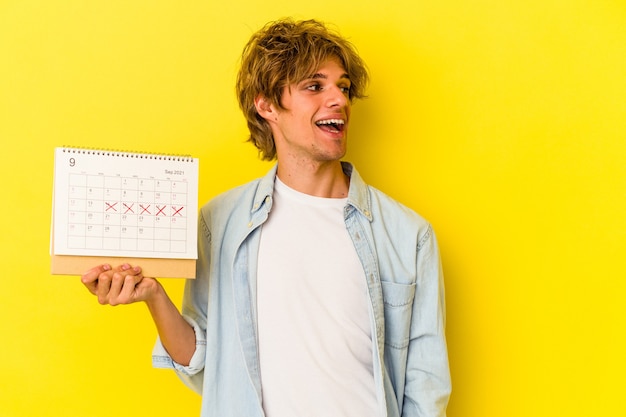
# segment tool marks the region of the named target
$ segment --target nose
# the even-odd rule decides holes
[[[338,107],[342,108],[346,106],[349,102],[346,92],[340,86],[334,85],[328,90],[327,105],[329,107]]]

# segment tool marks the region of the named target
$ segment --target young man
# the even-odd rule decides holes
[[[438,248],[431,226],[417,214],[364,183],[354,168],[340,159],[345,155],[352,100],[363,97],[368,78],[367,69],[349,42],[318,22],[284,20],[271,23],[252,36],[244,50],[237,85],[238,99],[246,117],[253,142],[264,159],[277,159],[275,167],[264,177],[216,197],[200,210],[198,277],[187,282],[181,315],[155,279],[142,277],[140,267],[102,265],[87,272],[81,280],[103,305],[145,301],[160,333],[153,357],[155,366],[173,368],[187,385],[203,395],[202,416],[289,417],[297,416],[376,417],[444,416],[450,390],[450,383],[444,329],[444,290]]]

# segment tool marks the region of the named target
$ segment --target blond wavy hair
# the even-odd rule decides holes
[[[273,135],[270,126],[266,120],[258,114],[255,105],[255,99],[260,96],[284,111],[281,101],[282,93],[285,87],[301,81],[311,76],[329,58],[337,58],[345,69],[351,81],[349,96],[350,101],[365,97],[365,89],[369,80],[367,68],[351,43],[335,31],[329,29],[324,23],[314,20],[295,21],[289,18],[268,23],[264,27],[254,34],[244,48],[241,58],[241,64],[236,83],[236,91],[239,104],[245,116],[250,133],[249,141],[257,147],[262,160],[272,160],[276,158],[276,152]]]

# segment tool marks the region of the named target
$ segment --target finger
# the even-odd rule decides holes
[[[87,288],[91,293],[95,295],[97,290],[98,278],[101,273],[111,270],[111,266],[107,264],[103,264],[95,267],[84,273],[81,277],[81,281]]]
[[[123,273],[124,276],[129,275],[136,275],[141,273],[142,269],[138,266],[133,266],[127,263],[125,263],[116,267],[115,270],[117,272]]]
[[[95,294],[98,298],[98,302],[101,304],[108,304],[109,297],[109,293],[112,285],[113,277],[116,272],[112,270],[110,270],[100,274],[96,282],[96,290]]]
[[[118,304],[117,300],[122,289],[124,283],[125,275],[123,272],[116,272],[112,275],[109,289],[106,297],[107,299],[107,303],[113,306]]]
[[[137,301],[137,286],[143,279],[143,274],[135,275],[127,274],[124,278],[124,282],[121,290],[116,300],[117,303],[122,304],[128,304]]]
[[[106,296],[102,295],[107,299],[102,301],[106,304],[117,305],[116,301],[118,297],[124,283],[124,278],[132,268],[127,262],[116,267],[113,272],[110,276],[110,283],[106,292]]]
[[[115,269],[115,271],[120,272],[122,272],[127,271],[132,269],[132,267],[130,264],[126,263],[118,265]]]
[[[135,290],[135,286],[142,280],[141,269],[140,267],[133,267],[128,264],[124,264],[119,267],[117,272],[113,274],[111,285],[108,296],[108,301],[109,305],[127,304],[134,301],[133,297]]]

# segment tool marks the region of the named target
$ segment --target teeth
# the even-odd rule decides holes
[[[341,125],[345,124],[345,121],[341,119],[329,119],[325,120],[322,120],[317,122],[316,124],[320,125],[331,124]]]

